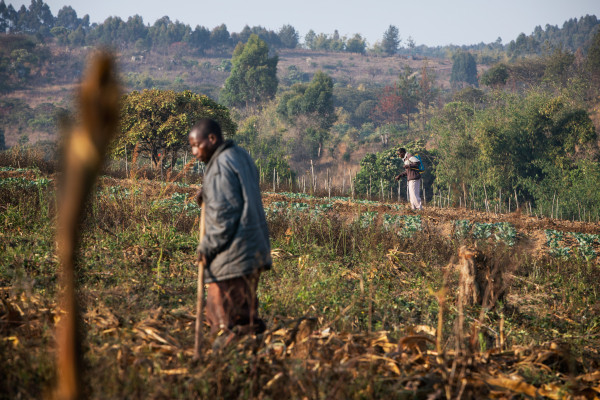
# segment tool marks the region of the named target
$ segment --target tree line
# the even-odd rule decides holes
[[[37,35],[40,39],[54,37],[61,43],[75,46],[90,45],[133,46],[138,50],[162,49],[176,43],[185,43],[200,54],[210,50],[217,51],[231,51],[237,43],[246,41],[254,33],[271,46],[277,48],[293,48],[298,45],[299,33],[290,25],[284,25],[277,32],[260,26],[245,26],[240,33],[229,32],[225,23],[211,29],[198,25],[194,28],[179,21],[171,21],[169,17],[165,16],[155,21],[152,25],[146,24],[141,16],[135,15],[124,20],[119,17],[111,16],[101,23],[91,23],[88,14],[80,18],[71,6],[63,6],[54,17],[44,0],[32,0],[29,7],[22,6],[17,10],[10,4],[6,5],[5,0],[0,0],[0,32],[11,33],[21,33]]]
[[[359,33],[346,37],[335,30],[333,34],[317,33],[311,28],[300,42],[300,34],[293,26],[286,24],[276,31],[259,26],[246,26],[239,32],[230,32],[224,23],[210,29],[202,25],[191,26],[165,16],[157,20],[151,25],[144,22],[141,16],[135,15],[124,20],[119,17],[110,17],[101,23],[91,23],[88,14],[80,18],[71,6],[63,6],[55,17],[44,0],[32,0],[28,8],[23,5],[17,10],[10,4],[6,5],[5,0],[0,0],[0,32],[11,33],[23,33],[37,35],[40,39],[54,37],[62,44],[76,46],[91,45],[132,46],[137,50],[163,50],[178,43],[183,43],[199,54],[208,52],[231,53],[238,43],[245,43],[254,33],[271,48],[294,48],[302,46],[307,49],[325,51],[342,51],[362,54],[366,52],[385,55],[401,54],[411,56],[432,57],[446,57],[448,52],[466,51],[478,54],[482,63],[498,62],[500,52],[512,58],[543,54],[545,50],[559,46],[574,52],[581,48],[585,54],[600,24],[596,16],[592,15],[569,19],[560,28],[556,25],[537,26],[530,35],[522,33],[515,39],[503,46],[501,37],[491,43],[481,43],[470,45],[426,46],[417,44],[411,36],[403,39],[397,26],[391,24],[380,39],[369,46],[365,38]]]

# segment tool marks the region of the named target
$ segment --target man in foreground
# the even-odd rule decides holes
[[[420,196],[421,176],[419,168],[419,160],[410,153],[407,153],[406,149],[400,148],[397,154],[404,161],[404,171],[395,177],[396,181],[405,176],[407,177],[408,185],[407,185],[410,203],[413,210],[422,210],[422,204]]]
[[[238,334],[259,333],[265,330],[264,322],[258,318],[258,303],[256,293],[260,272],[271,267],[269,235],[260,192],[258,171],[249,154],[230,140],[224,141],[219,123],[209,119],[201,119],[192,128],[189,135],[189,141],[194,156],[206,164],[202,194],[205,211],[205,234],[198,246],[198,260],[203,261],[205,268],[205,281],[208,285],[206,309],[206,316],[211,328],[211,333],[226,332],[233,332]]]

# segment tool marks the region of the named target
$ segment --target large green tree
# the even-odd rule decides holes
[[[347,41],[346,46],[346,50],[347,52],[363,54],[365,53],[366,45],[366,41],[361,35],[357,33],[352,38]]]
[[[477,73],[477,67],[475,59],[470,52],[460,51],[452,55],[452,59],[453,63],[450,80],[451,84],[458,86],[462,85],[466,83],[471,85],[478,86]]]
[[[447,103],[432,122],[432,130],[436,132],[437,148],[441,149],[438,163],[435,168],[436,183],[438,187],[446,188],[450,184],[462,192],[463,198],[469,199],[469,188],[473,185],[481,185],[481,181],[477,179],[481,169],[480,154],[472,127],[475,109],[471,102],[464,102],[459,101]]]
[[[79,25],[80,21],[75,10],[70,6],[64,6],[58,11],[55,24],[57,26],[61,26],[67,29],[71,30],[75,30]]]
[[[586,62],[586,66],[592,77],[596,82],[600,81],[600,29],[593,38],[589,49],[587,58]]]
[[[498,63],[489,69],[482,75],[481,79],[481,83],[484,85],[496,88],[498,88],[505,85],[509,77],[509,70],[507,66],[502,63]]]
[[[562,85],[566,85],[570,76],[572,75],[571,70],[575,60],[574,54],[560,47],[558,47],[549,55],[545,59],[545,63],[546,65],[544,73],[544,81]]]
[[[186,91],[181,92],[154,90],[135,91],[123,96],[121,112],[121,132],[115,144],[113,151],[115,155],[124,153],[125,144],[131,149],[137,146],[139,152],[148,156],[156,167],[160,159],[159,154],[168,155],[174,160],[178,151],[187,145],[187,137],[190,129],[197,119],[207,117],[212,118],[220,124],[226,137],[234,134],[236,130],[236,125],[232,120],[228,109],[205,96]]]
[[[417,76],[411,68],[407,64],[399,75],[398,86],[399,95],[402,100],[401,105],[401,111],[404,115],[408,128],[410,128],[411,113],[417,111],[416,107],[419,101],[419,94],[420,88]]]
[[[277,70],[278,56],[269,57],[269,50],[267,44],[256,35],[252,34],[246,44],[239,43],[235,48],[232,59],[232,69],[231,74],[227,79],[220,98],[224,103],[233,106],[254,106],[261,102],[272,99],[277,91],[278,82],[276,74]]]
[[[417,74],[407,65],[401,72],[398,80],[394,85],[384,88],[379,97],[377,106],[374,111],[374,113],[380,123],[399,123],[402,116],[406,122],[408,129],[410,126],[411,114],[417,111],[417,105],[420,99],[422,93],[428,100],[429,96],[429,90],[426,85],[431,85],[426,75],[421,87]]]
[[[313,49],[314,51],[314,46],[316,38],[316,32],[315,34],[314,30],[310,29],[307,33],[304,38],[304,43],[306,48]]]
[[[392,55],[396,53],[400,44],[401,40],[399,36],[399,31],[397,27],[391,24],[384,33],[381,45],[385,54]]]
[[[293,86],[291,90],[283,94],[280,99],[277,110],[279,114],[286,118],[288,121],[293,122],[300,117],[304,117],[308,119],[310,123],[305,133],[309,136],[311,140],[316,146],[316,150],[317,156],[320,156],[324,141],[327,139],[329,131],[336,119],[335,111],[333,101],[333,79],[321,71],[318,71],[309,84],[298,84]]]
[[[288,48],[296,48],[299,43],[299,35],[293,26],[288,24],[281,27],[278,33],[279,38],[283,47]]]

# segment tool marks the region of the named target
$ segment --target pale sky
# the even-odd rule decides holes
[[[530,35],[537,24],[543,27],[548,24],[561,26],[569,18],[578,18],[588,14],[600,17],[600,0],[505,0],[501,1],[481,0],[348,0],[344,1],[322,0],[215,0],[211,1],[149,0],[138,2],[123,0],[45,0],[54,15],[65,5],[73,6],[79,17],[89,13],[91,22],[101,22],[109,16],[118,16],[124,19],[139,13],[147,24],[153,24],[156,19],[166,15],[174,21],[178,20],[192,26],[201,25],[210,29],[222,23],[226,24],[230,32],[239,32],[246,24],[250,26],[260,25],[269,29],[278,30],[283,24],[291,24],[303,37],[311,28],[317,33],[332,33],[336,28],[342,36],[359,33],[366,37],[369,45],[380,40],[390,24],[397,26],[402,40],[411,35],[417,45],[424,44],[431,46],[451,44],[461,45],[495,41],[499,35],[505,44],[514,39],[522,32]],[[28,6],[32,0],[22,1],[4,0],[17,9],[24,4]]]

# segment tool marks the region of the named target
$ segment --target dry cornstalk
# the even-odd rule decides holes
[[[119,88],[116,80],[112,56],[103,52],[96,55],[88,69],[80,88],[79,99],[81,122],[71,133],[66,148],[64,165],[65,169],[60,202],[57,238],[60,264],[60,306],[63,313],[57,327],[57,365],[58,383],[55,395],[56,399],[76,399],[81,397],[80,384],[81,380],[80,371],[81,350],[77,328],[78,314],[74,273],[79,224],[86,201],[101,168],[107,148],[117,129],[119,114]]]

